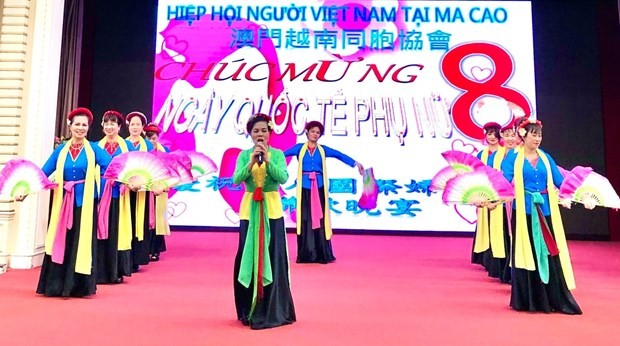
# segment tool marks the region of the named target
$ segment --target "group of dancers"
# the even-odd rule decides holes
[[[165,247],[164,235],[170,234],[165,211],[167,191],[141,191],[139,187],[106,180],[101,176],[114,156],[130,151],[169,151],[158,142],[160,130],[156,124],[147,124],[146,115],[133,111],[124,117],[121,113],[111,110],[104,113],[102,123],[105,136],[96,144],[85,139],[94,116],[87,108],[79,108],[69,113],[67,121],[71,132],[71,138],[57,147],[41,169],[47,176],[54,174],[58,188],[54,191],[42,267],[37,292],[46,296],[81,297],[95,294],[97,284],[115,284],[139,270],[139,266],[158,260]],[[320,122],[312,121],[305,126],[307,141],[283,151],[269,145],[274,123],[268,115],[256,114],[248,120],[246,129],[255,145],[239,153],[233,178],[235,184],[244,186],[245,191],[240,208],[239,244],[234,263],[234,296],[238,320],[254,329],[270,328],[295,322],[296,318],[289,278],[289,261],[283,210],[279,190],[288,179],[286,157],[295,156],[299,162],[297,176],[297,263],[329,263],[335,261],[331,240],[332,232],[329,219],[326,158],[333,157],[363,173],[364,167],[347,155],[318,143],[325,129]],[[499,171],[514,185],[516,198],[510,203],[491,202],[478,205],[478,219],[472,254],[472,262],[484,266],[489,275],[512,285],[510,305],[515,310],[582,314],[570,291],[575,285],[560,213],[557,189],[564,179],[551,156],[539,148],[542,138],[542,122],[522,117],[506,128],[492,122],[484,125],[487,147],[477,155],[480,160]],[[130,136],[124,140],[118,134],[123,124],[127,124]],[[21,195],[15,198],[20,202],[27,196]]]
[[[54,190],[45,247],[45,253],[36,292],[49,297],[85,297],[96,293],[97,284],[121,284],[124,279],[139,271],[139,267],[159,260],[160,253],[166,250],[164,235],[170,234],[166,214],[153,212],[165,193],[161,192],[159,197],[148,191],[139,191],[139,186],[130,186],[107,180],[102,177],[112,158],[129,151],[169,151],[158,142],[160,128],[154,124],[147,124],[147,117],[142,112],[131,112],[125,116],[112,109],[103,114],[102,125],[105,136],[99,142],[92,142],[87,139],[88,131],[93,121],[93,114],[87,108],[78,108],[68,113],[67,120],[71,135],[67,141],[58,145],[42,167],[42,171],[48,176],[53,176],[58,187]],[[119,136],[120,128],[126,124],[131,135],[125,139]],[[27,195],[15,196],[16,201],[23,201]]]
[[[478,205],[478,218],[473,247],[471,262],[483,266],[491,277],[498,278],[501,282],[511,284],[510,308],[520,311],[558,312],[568,314],[583,314],[570,291],[576,287],[559,207],[558,191],[564,178],[553,158],[539,147],[542,141],[542,122],[522,116],[505,127],[493,122],[485,124],[483,128],[487,145],[477,156],[485,164],[503,173],[504,177],[514,185],[515,199],[509,203],[490,202]]]
[[[160,128],[154,123],[147,124],[147,117],[141,112],[131,112],[125,116],[114,110],[107,111],[102,115],[103,138],[97,142],[88,141],[87,135],[94,119],[91,110],[78,108],[68,113],[67,122],[71,135],[67,141],[58,145],[40,170],[55,182],[45,246],[45,254],[36,293],[52,297],[85,297],[96,293],[97,284],[119,284],[149,262],[156,261],[166,248],[164,236],[170,234],[166,214],[168,189],[145,191],[142,186],[105,179],[105,173],[115,157],[131,151],[170,151],[159,143]],[[233,178],[235,184],[244,186],[245,192],[240,208],[239,246],[234,265],[234,292],[238,319],[255,330],[293,323],[296,319],[289,281],[289,266],[285,227],[279,189],[288,179],[286,156],[296,156],[299,161],[297,179],[297,256],[297,263],[329,263],[336,260],[331,243],[332,232],[329,219],[326,158],[334,157],[364,174],[363,165],[343,153],[317,143],[325,130],[321,122],[311,121],[306,126],[307,143],[296,145],[284,152],[271,146],[268,142],[274,126],[268,115],[258,114],[248,119],[247,130],[255,146],[240,153]],[[122,126],[127,126],[130,135],[125,139],[118,136]],[[23,201],[28,195],[16,195],[14,200]]]

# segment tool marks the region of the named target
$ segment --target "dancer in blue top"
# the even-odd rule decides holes
[[[45,243],[45,254],[36,292],[45,296],[82,297],[96,293],[96,256],[98,191],[96,191],[97,173],[97,165],[104,171],[110,163],[111,157],[95,143],[90,142],[86,138],[89,127],[93,120],[93,114],[86,108],[77,108],[68,114],[68,123],[71,134],[69,141],[57,147],[42,167],[43,172],[49,176],[54,172],[54,180],[59,186],[54,190],[48,230]],[[22,201],[26,196],[17,196],[16,200]]]
[[[151,193],[144,191],[131,191],[131,202],[133,229],[132,250],[132,271],[136,273],[139,269],[139,265],[147,265],[150,261],[150,256],[151,232],[148,231],[153,228],[150,224],[151,219],[150,208]],[[130,151],[152,151],[154,148],[150,141],[146,140],[142,137],[144,134],[143,128],[147,123],[147,118],[143,113],[135,111],[126,115],[126,122],[130,135],[127,139],[131,144]]]
[[[105,210],[100,210],[108,215],[99,215],[100,227],[107,227],[108,238],[97,241],[98,259],[98,274],[97,283],[122,283],[125,276],[131,276],[131,241],[132,229],[129,191],[125,188],[121,194],[120,182],[109,182],[101,177],[101,199],[100,206],[105,206]],[[103,114],[102,125],[105,136],[98,143],[99,147],[105,150],[112,158],[129,151],[131,143],[119,136],[119,132],[124,120],[123,115],[116,110],[108,110]],[[102,217],[108,219],[102,222]],[[105,171],[101,171],[102,176]]]
[[[581,314],[582,312],[569,290],[575,288],[575,281],[558,204],[559,202],[557,188],[563,183],[563,177],[552,157],[539,148],[542,138],[542,122],[531,119],[520,123],[517,133],[523,141],[523,146],[510,153],[502,164],[502,170],[507,180],[512,181],[515,187],[515,199],[513,203],[512,232],[512,257],[511,261],[513,272],[510,306],[515,310],[524,311],[560,312],[567,314]]]
[[[296,156],[299,161],[297,179],[297,236],[297,263],[321,263],[325,264],[335,261],[331,244],[332,231],[329,217],[328,196],[328,188],[324,185],[328,182],[326,158],[333,157],[352,167],[357,167],[360,175],[363,175],[364,167],[348,156],[332,148],[318,144],[318,141],[325,131],[323,125],[317,121],[310,121],[305,128],[308,141],[304,143],[299,143],[284,152],[285,156]]]

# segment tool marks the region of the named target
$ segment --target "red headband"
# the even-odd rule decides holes
[[[124,120],[124,119],[123,115],[119,112],[115,110],[107,110],[103,115],[104,119],[107,116],[111,115],[115,116],[118,120],[118,123],[121,124]]]
[[[73,110],[68,114],[67,119],[71,122],[74,116],[83,115],[88,117],[89,121],[89,125],[93,120],[93,116],[92,112],[89,109],[82,107]]]
[[[483,130],[486,130],[490,128],[495,128],[500,129],[502,128],[501,125],[495,122],[488,122],[483,126]]]
[[[526,126],[533,124],[540,126],[541,128],[543,127],[541,121],[534,119],[527,119],[524,121],[522,121],[517,130],[518,135],[522,138],[524,138],[527,133]]]
[[[532,119],[528,119],[524,121],[519,125],[519,128],[524,128],[524,130],[527,125],[534,124],[538,125],[542,128],[543,127],[541,122],[540,120]]]
[[[153,123],[149,123],[149,124],[145,126],[143,130],[146,132],[153,132],[159,134],[161,133],[161,130],[157,124]]]

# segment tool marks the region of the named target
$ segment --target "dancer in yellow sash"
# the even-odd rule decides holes
[[[150,261],[159,261],[160,257],[160,253],[166,251],[166,245],[164,237],[170,235],[170,228],[168,222],[167,206],[168,202],[168,190],[164,190],[161,194],[155,196],[155,234],[151,234],[152,238],[150,249]],[[149,123],[144,128],[147,140],[151,142],[156,151],[163,152],[169,152],[170,150],[159,142],[159,137],[161,130],[157,124],[153,123]]]
[[[285,156],[296,156],[298,160],[296,221],[297,225],[297,263],[321,263],[326,264],[336,260],[331,245],[332,230],[331,226],[328,201],[328,181],[326,158],[333,157],[352,167],[357,167],[361,176],[365,170],[362,165],[346,155],[329,147],[318,144],[318,140],[324,133],[324,126],[319,121],[310,121],[305,128],[308,141],[304,143],[299,143],[284,152]]]
[[[509,278],[503,278],[502,274],[506,264],[506,259],[509,252],[509,245],[504,236],[504,213],[503,208],[497,208],[497,204],[488,204],[477,208],[478,218],[472,256],[472,263],[482,264],[490,277],[499,278],[506,283]],[[488,146],[477,154],[478,158],[487,165],[499,171],[506,152],[506,148],[500,145],[500,135],[501,125],[494,122],[488,122],[483,128]]]
[[[107,181],[102,178],[100,186],[101,198],[99,209],[100,213],[98,227],[107,229],[108,237],[97,241],[98,260],[97,261],[98,273],[97,283],[112,283],[116,284],[124,282],[124,277],[131,276],[131,248],[132,230],[130,200],[130,191],[125,187],[121,188],[121,184],[113,181]],[[103,114],[102,125],[105,136],[99,141],[98,145],[113,157],[129,151],[130,143],[118,135],[124,120],[123,115],[116,110],[109,110]],[[100,174],[105,173],[101,170]]]
[[[511,253],[511,245],[512,235],[510,222],[512,215],[512,202],[507,202],[502,207],[504,215],[503,216],[503,224],[505,248],[506,257],[501,269],[500,280],[505,283],[509,283],[511,279],[512,269],[510,265]],[[514,121],[501,128],[500,134],[502,138],[504,146],[506,149],[506,156],[514,151],[521,141],[516,134],[515,123]]]
[[[240,207],[239,244],[234,265],[234,290],[236,311],[238,320],[254,329],[270,328],[295,322],[296,318],[290,287],[288,253],[282,203],[278,188],[288,180],[285,158],[281,151],[270,146],[269,139],[274,127],[269,116],[257,114],[249,119],[246,128],[254,143],[254,147],[240,152],[233,177],[234,184],[244,183],[245,191]]]
[[[131,247],[132,255],[132,272],[137,272],[140,265],[147,265],[150,261],[150,254],[151,232],[148,231],[153,228],[150,223],[152,221],[154,227],[154,216],[150,211],[150,192],[144,191],[131,191],[130,196],[131,208],[132,212],[133,234]],[[144,133],[143,129],[147,122],[146,116],[140,112],[134,111],[126,115],[126,123],[129,130],[130,136],[126,138],[131,144],[130,151],[152,151],[153,147],[151,143],[143,138]]]
[[[516,197],[513,204],[512,231],[512,262],[513,271],[510,305],[513,309],[523,311],[561,312],[567,314],[582,314],[581,310],[569,290],[575,289],[575,282],[564,230],[558,204],[558,189],[564,179],[552,157],[539,148],[542,138],[542,123],[531,119],[520,124],[517,131],[523,142],[522,146],[508,155],[501,166],[506,178],[514,183]]]
[[[95,187],[98,179],[97,166],[105,170],[110,162],[111,157],[94,143],[89,142],[86,138],[89,127],[93,120],[93,114],[86,108],[77,108],[69,113],[67,121],[72,137],[65,143],[58,146],[42,167],[43,172],[48,176],[55,172],[54,180],[58,185],[52,196],[52,205],[48,230],[45,242],[45,255],[36,292],[47,296],[80,297],[96,294],[96,256],[97,222],[97,202],[98,194]],[[17,200],[23,200],[26,196],[17,196]]]

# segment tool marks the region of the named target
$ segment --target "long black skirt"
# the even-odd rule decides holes
[[[494,257],[492,250],[490,249],[483,253],[483,265],[487,271],[489,277],[498,278],[502,283],[510,283],[510,268],[508,260],[510,256],[510,238],[508,232],[507,216],[505,208],[499,205],[503,210],[503,225],[504,241],[503,241],[505,257],[504,258]],[[489,237],[493,237],[491,233]]]
[[[132,240],[131,247],[132,267],[132,271],[137,271],[139,265],[148,265],[150,261],[150,251],[153,232],[150,232],[149,227],[149,198],[148,194],[151,193],[147,191],[144,215],[143,234],[143,240],[138,240],[137,235],[137,231],[135,226],[137,193],[135,192],[130,192],[130,197],[132,216]]]
[[[166,247],[165,236],[163,235],[157,235],[154,230],[150,230],[153,232],[152,237],[150,253],[152,255],[158,255],[162,252],[164,252],[168,249]]]
[[[548,284],[544,284],[540,278],[538,270],[533,271],[517,268],[513,265],[515,264],[514,255],[512,260],[513,268],[511,281],[512,285],[510,307],[519,311],[558,312],[568,314],[582,314],[582,312],[567,286],[563,273],[559,255],[554,256],[548,256],[549,268],[549,280]],[[533,251],[534,260],[537,261],[533,241],[532,230],[528,226],[528,232],[530,241],[530,245]],[[516,229],[516,217],[513,217],[513,237]],[[550,217],[545,217],[548,225],[552,228],[552,225]],[[531,216],[527,214],[527,225],[531,225]],[[514,243],[512,247],[514,252],[515,247]]]
[[[504,220],[503,224],[504,228],[504,243],[505,253],[506,257],[502,259],[502,263],[500,264],[501,270],[499,279],[503,283],[510,283],[512,276],[512,268],[510,264],[512,251],[511,252],[512,246],[511,244],[512,240],[509,224],[511,222],[508,218],[505,205],[503,210],[504,216]]]
[[[96,269],[97,253],[96,249],[97,229],[97,214],[95,209],[93,213],[93,222],[91,247],[92,251],[92,258],[91,275],[80,274],[75,272],[80,233],[81,231],[80,223],[82,208],[74,205],[73,216],[73,229],[67,230],[66,239],[63,264],[53,263],[50,255],[45,254],[37,287],[36,293],[51,297],[85,297],[96,293],[96,280],[97,276]]]
[[[326,240],[325,231],[324,218],[321,219],[321,227],[318,229],[312,229],[311,208],[311,189],[301,188],[301,220],[296,220],[301,223],[301,234],[297,236],[297,263],[317,263],[326,264],[336,260],[332,249],[331,240]],[[325,196],[323,186],[319,190],[319,195],[322,209],[325,210]]]
[[[131,276],[131,250],[118,251],[119,225],[119,198],[111,198],[108,222],[108,239],[97,240],[97,284],[108,283],[117,283],[119,278],[126,276]]]
[[[242,255],[248,230],[249,220],[240,220],[239,243],[234,265],[233,281],[236,311],[238,320],[254,329],[265,329],[293,323],[296,319],[294,306],[290,289],[289,274],[289,266],[284,219],[269,219],[271,237],[268,249],[270,257],[273,279],[272,283],[264,287],[264,297],[258,301],[251,317],[249,316],[252,303],[254,281],[251,282],[249,288],[244,287],[238,280]]]

